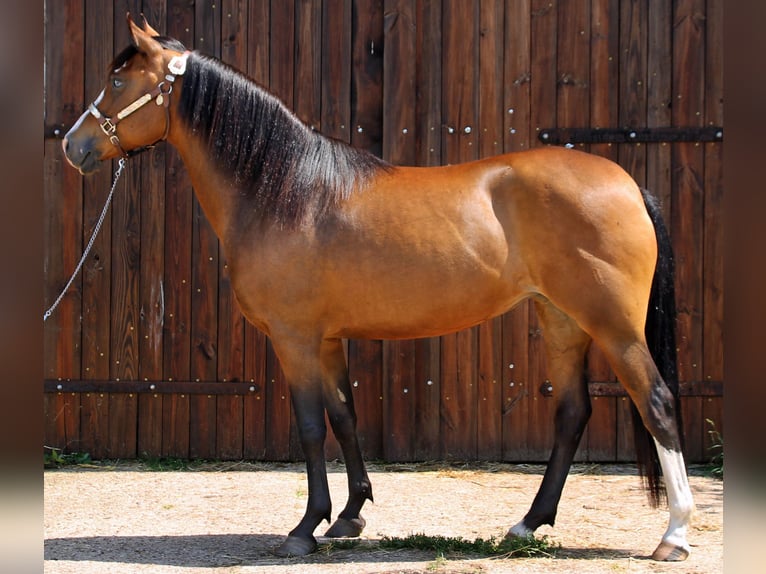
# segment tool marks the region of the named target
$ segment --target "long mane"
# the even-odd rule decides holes
[[[297,226],[308,217],[318,219],[361,187],[366,180],[379,169],[385,169],[390,165],[376,156],[315,132],[304,124],[277,99],[244,75],[220,61],[192,51],[188,59],[179,102],[179,115],[195,135],[204,139],[218,168],[238,189],[247,203],[248,217],[272,221],[284,226]]]

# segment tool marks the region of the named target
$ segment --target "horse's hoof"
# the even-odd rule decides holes
[[[304,556],[315,552],[317,548],[317,544],[313,537],[310,539],[301,538],[294,536],[288,536],[282,544],[274,549],[274,554],[281,557],[289,557]]]
[[[689,549],[664,541],[661,542],[652,555],[652,560],[663,561],[684,561],[689,555]]]
[[[350,520],[342,518],[338,518],[333,525],[329,528],[325,534],[326,537],[335,538],[349,538],[358,537],[362,532],[367,522],[360,516]]]
[[[525,522],[521,521],[513,526],[507,533],[505,537],[507,539],[522,538],[526,538],[534,536],[534,530],[529,529],[524,523]]]

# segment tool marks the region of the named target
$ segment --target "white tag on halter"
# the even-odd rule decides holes
[[[172,74],[177,75],[183,75],[185,72],[187,60],[189,53],[190,52],[186,52],[181,55],[175,56],[169,61],[168,65],[168,69]]]
[[[161,93],[159,94],[158,94],[155,101],[157,106],[161,106],[162,105],[164,101],[163,94]]]

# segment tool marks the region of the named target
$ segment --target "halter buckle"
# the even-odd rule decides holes
[[[104,118],[104,121],[99,125],[104,133],[111,138],[116,131],[116,125],[108,118]]]

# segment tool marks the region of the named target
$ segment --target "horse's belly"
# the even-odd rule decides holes
[[[371,339],[404,339],[437,336],[468,328],[507,311],[529,294],[519,288],[498,280],[484,281],[474,275],[471,281],[459,282],[452,278],[439,283],[426,281],[404,281],[398,286],[391,286],[383,291],[371,285],[368,289],[351,289],[327,311],[326,336]]]

